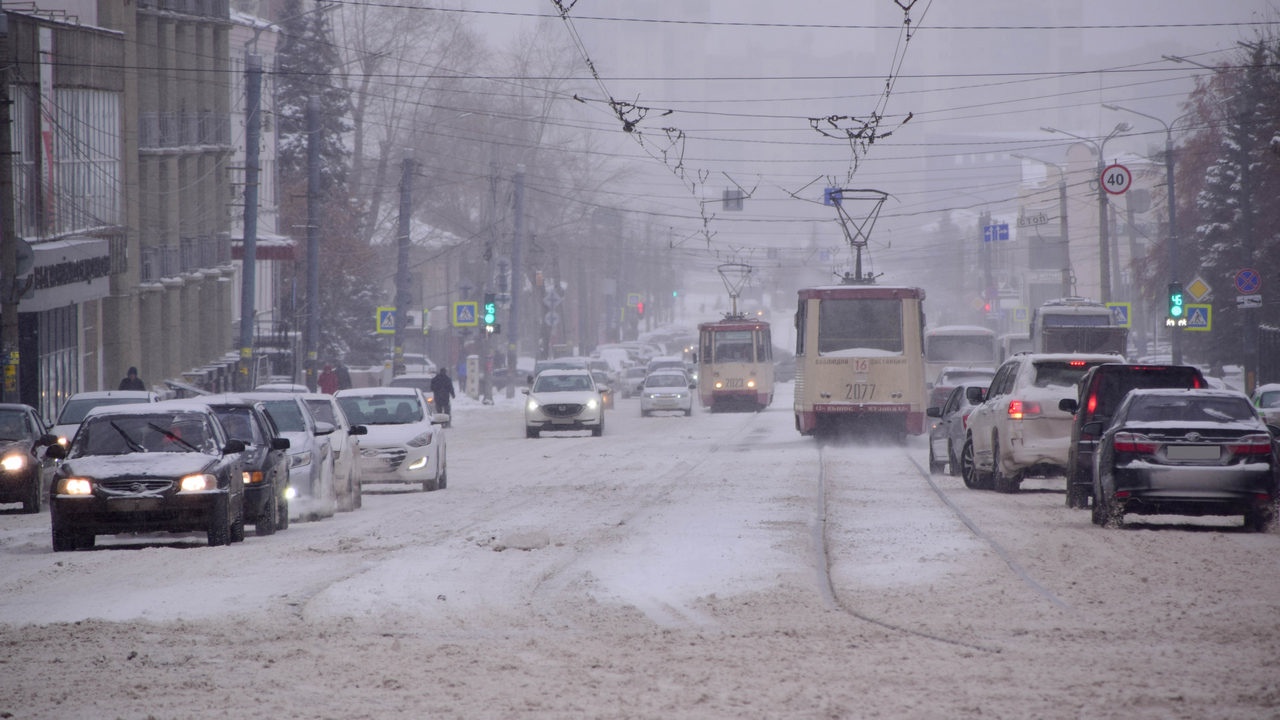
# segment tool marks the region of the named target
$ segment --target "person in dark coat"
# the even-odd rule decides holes
[[[353,387],[351,375],[349,369],[343,362],[339,361],[335,369],[338,380],[338,389],[348,389]]]
[[[431,382],[431,388],[436,412],[445,413],[450,413],[451,399],[456,396],[454,385],[445,368],[441,367]]]
[[[121,390],[127,390],[146,391],[146,386],[142,379],[138,376],[138,372],[137,368],[132,366],[128,368],[126,377],[121,380],[118,389]]]

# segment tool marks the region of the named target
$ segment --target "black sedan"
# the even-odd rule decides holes
[[[228,438],[210,406],[189,401],[103,407],[90,411],[68,449],[55,445],[47,452],[54,457],[66,455],[55,474],[51,491],[52,542],[55,552],[94,547],[96,535],[138,532],[206,532],[208,545],[224,545],[244,539],[243,441]]]
[[[1095,459],[1093,523],[1111,527],[1122,525],[1124,514],[1243,515],[1246,529],[1266,532],[1274,522],[1277,506],[1277,444],[1245,395],[1227,390],[1148,389],[1130,391],[1101,437]]]
[[[45,480],[52,471],[52,459],[46,459],[42,449],[57,442],[57,437],[47,432],[35,409],[23,404],[0,404],[0,503],[22,503],[24,513],[38,513],[41,508],[41,499],[46,487]]]
[[[207,395],[191,399],[196,402],[207,404],[213,409],[229,438],[244,441],[246,448],[242,456],[245,501],[245,521],[254,524],[256,536],[267,536],[288,528],[289,514],[287,491],[289,487],[289,463],[287,451],[290,446],[289,439],[281,436],[261,401],[250,400],[236,395]]]

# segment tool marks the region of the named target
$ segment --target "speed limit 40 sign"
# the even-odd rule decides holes
[[[1104,169],[1100,181],[1106,192],[1115,195],[1119,195],[1125,193],[1130,187],[1132,180],[1132,176],[1128,168],[1119,164],[1112,164]]]

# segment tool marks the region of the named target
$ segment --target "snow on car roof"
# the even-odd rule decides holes
[[[207,413],[212,412],[208,405],[191,399],[180,399],[176,400],[168,400],[156,403],[139,403],[104,405],[93,408],[89,411],[86,417],[93,417],[101,415],[140,415],[157,414],[173,412],[184,412]]]
[[[373,387],[351,388],[340,390],[336,393],[335,397],[366,397],[383,395],[400,396],[416,396],[418,392],[417,388],[409,387],[383,386]]]

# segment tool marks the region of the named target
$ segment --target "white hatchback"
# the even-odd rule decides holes
[[[648,416],[654,412],[669,411],[682,412],[686,417],[692,414],[693,393],[692,389],[693,383],[687,374],[681,370],[665,369],[652,372],[645,378],[640,394],[640,413],[642,417]]]
[[[350,423],[365,426],[366,433],[360,443],[360,479],[362,484],[392,483],[397,484],[420,484],[425,492],[447,488],[446,434],[442,426],[449,416],[444,414],[432,414],[430,405],[421,391],[411,387],[370,387],[339,390],[335,397]]]

